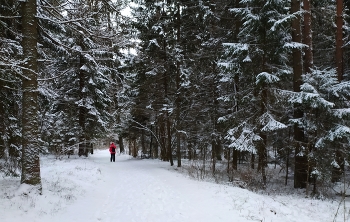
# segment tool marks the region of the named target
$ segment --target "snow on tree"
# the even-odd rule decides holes
[[[0,172],[4,172],[6,175],[19,176],[20,165],[19,162],[21,150],[21,112],[21,77],[22,75],[21,64],[23,56],[23,50],[20,41],[20,24],[12,22],[20,15],[20,4],[16,1],[8,1],[7,4],[0,7],[0,67],[0,120],[0,160]]]
[[[21,184],[32,185],[34,191],[41,193],[42,188],[40,172],[38,126],[38,84],[37,80],[38,66],[37,62],[38,56],[37,46],[38,42],[37,17],[37,7],[36,0],[29,0],[22,3],[22,30],[23,38],[21,42],[23,49],[24,62],[22,70],[23,74],[22,81],[22,89],[23,93],[22,98],[22,154],[21,159],[22,165]]]
[[[231,8],[231,13],[242,21],[237,36],[237,42],[229,43],[224,43],[225,53],[219,64],[223,67],[222,80],[230,82],[234,85],[234,91],[230,94],[222,96],[232,99],[236,107],[235,112],[223,118],[229,120],[234,118],[232,129],[236,125],[237,138],[241,138],[243,134],[242,130],[249,129],[253,138],[257,137],[262,138],[259,140],[251,139],[254,143],[256,151],[251,153],[251,162],[253,162],[255,153],[259,156],[258,166],[258,170],[261,170],[263,179],[266,182],[265,168],[267,159],[266,153],[267,145],[267,137],[270,132],[280,129],[285,129],[287,126],[274,118],[280,115],[277,111],[276,107],[273,102],[276,97],[276,88],[282,88],[281,79],[286,79],[286,75],[290,73],[287,62],[287,49],[284,47],[287,42],[289,36],[286,31],[288,23],[286,5],[288,1],[240,1],[240,7]],[[234,141],[228,141],[231,145]],[[240,150],[239,146],[234,148]]]

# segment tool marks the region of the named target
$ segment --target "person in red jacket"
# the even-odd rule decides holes
[[[112,141],[110,144],[109,151],[111,155],[110,160],[111,163],[112,161],[115,162],[116,147],[116,146]]]

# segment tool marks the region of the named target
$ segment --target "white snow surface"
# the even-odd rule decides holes
[[[233,186],[200,181],[193,179],[168,163],[157,160],[147,160],[135,159],[127,155],[120,155],[116,157],[116,162],[109,162],[109,150],[98,150],[88,158],[74,157],[57,160],[53,157],[41,157],[41,172],[43,188],[42,196],[31,193],[23,194],[23,189],[19,189],[19,179],[7,178],[0,177],[0,222],[7,222],[81,222],[106,222],[110,221],[117,222],[228,222],[255,221],[272,221],[297,222],[315,221],[320,222],[327,221],[343,221],[343,216],[341,215],[342,205],[339,211],[339,216],[334,220],[334,216],[339,205],[338,201],[310,199],[295,195],[263,195]]]

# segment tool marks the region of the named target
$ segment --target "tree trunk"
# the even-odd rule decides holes
[[[342,28],[344,23],[343,18],[343,0],[337,0],[336,21],[336,53],[335,57],[337,74],[338,78],[338,82],[341,83],[343,79],[344,70],[343,59],[343,28]],[[332,179],[331,177],[332,182],[336,182],[340,180],[342,175],[344,172],[344,156],[340,149],[336,147],[335,154],[335,160],[339,166],[339,168],[337,167],[333,167],[332,172]]]
[[[166,140],[165,125],[164,118],[162,114],[160,121],[159,122],[160,125],[159,134],[160,139],[161,137],[160,141],[161,145],[160,150],[161,160],[165,161],[169,160],[167,158],[166,152],[167,154],[166,149]]]
[[[337,0],[336,23],[336,28],[337,26],[336,33],[336,66],[338,78],[338,81],[341,82],[343,78],[343,71],[344,73],[343,66],[343,22],[344,24],[343,17],[343,0]]]
[[[289,148],[287,148],[286,163],[286,173],[285,182],[285,186],[287,186],[289,173],[288,168],[289,170]]]
[[[237,99],[239,90],[238,86],[239,84],[239,77],[237,74],[234,78],[234,94],[236,95],[235,98],[235,105],[234,103],[235,108],[235,112],[238,112],[239,109],[238,104],[238,97]],[[238,163],[237,165],[238,159],[238,150],[236,149],[233,150],[233,154],[232,165],[233,169],[237,170],[237,169]],[[236,3],[238,6],[238,1]]]
[[[190,160],[194,159],[193,156],[192,147],[192,143],[190,142],[189,141],[187,145],[188,153],[188,159]]]
[[[120,151],[121,154],[125,152],[123,141],[123,137],[121,136],[120,135],[118,139],[119,143],[119,147]]]
[[[153,158],[153,151],[152,153],[153,149],[152,150],[153,146],[153,134],[152,133],[150,134],[150,138],[149,153],[149,157],[152,158]],[[150,127],[151,133],[152,131],[153,133],[153,125],[151,125]]]
[[[169,118],[168,113],[166,113],[167,125],[167,150],[168,158],[170,162],[171,167],[172,166],[174,165],[173,161],[172,152],[171,135],[171,131],[170,126],[171,128],[170,116]]]
[[[251,154],[251,169],[254,169],[255,168],[254,164],[255,160],[255,154]]]
[[[238,152],[240,152],[236,149],[233,149],[232,165],[232,168],[235,170],[239,169],[238,168],[238,163],[237,165],[238,159]]]
[[[181,110],[180,104],[181,100],[180,102],[180,77],[181,72],[180,68],[180,61],[177,61],[176,64],[177,68],[176,79],[176,102],[175,100],[176,106],[176,124],[177,128],[176,132],[177,160],[177,167],[181,167],[181,159],[180,132],[179,134],[180,126],[180,108]],[[177,43],[180,44],[180,39],[181,35],[180,30],[181,32],[180,26],[181,28],[180,11],[180,7],[178,3],[177,8]]]
[[[224,157],[227,161],[227,167],[226,171],[229,175],[230,171],[230,163],[231,155],[230,148],[225,148],[224,153]]]
[[[78,118],[80,119],[78,120],[80,129],[79,142],[79,147],[78,154],[79,156],[84,155],[86,155],[86,150],[85,143],[86,139],[85,132],[86,131],[85,127],[86,117],[85,98],[85,94],[84,90],[85,86],[85,73],[83,69],[79,69],[79,94],[80,100]],[[79,63],[79,68],[83,66],[84,64],[84,57],[82,52],[80,52]],[[84,48],[81,40],[80,46],[81,44],[82,50]],[[80,38],[84,38],[81,35]]]
[[[260,134],[260,136],[263,140],[260,142],[258,150],[258,169],[256,170],[261,171],[262,178],[263,180],[263,185],[265,189],[267,180],[266,176],[267,154],[266,146],[267,136],[264,134]]]
[[[23,38],[22,40],[23,54],[26,61],[23,65],[25,67],[22,69],[23,73],[22,85],[23,89],[22,106],[22,165],[21,184],[27,184],[36,186],[40,193],[42,189],[40,171],[40,166],[38,142],[38,84],[37,80],[38,70],[37,61],[38,57],[37,46],[38,35],[36,13],[37,15],[37,7],[36,0],[27,0],[26,2],[22,2],[22,22]]]
[[[164,123],[166,126],[166,133],[164,128],[164,135],[166,135],[166,140],[164,141],[165,149],[166,160],[169,161],[170,161],[170,165],[173,166],[172,150],[171,143],[172,139],[171,130],[171,123],[169,115],[169,110],[167,109],[166,108],[164,116],[165,120]],[[164,102],[167,103],[168,103],[168,72],[167,69],[164,73],[164,79],[163,77],[164,83]],[[164,62],[166,65],[167,63],[167,49],[166,51],[167,44],[165,39],[163,39]]]
[[[267,137],[266,133],[261,131],[261,128],[260,131],[259,135],[262,139],[263,140],[259,142],[258,149],[258,165],[257,170],[262,172],[261,173],[263,181],[263,187],[266,188],[266,178],[267,156]],[[267,111],[268,101],[268,90],[267,86],[264,82],[261,87],[261,91],[260,96],[261,96],[260,109],[260,116],[264,115]],[[263,53],[262,58],[262,71],[267,72],[269,72],[269,69],[266,63],[266,55],[267,54]],[[264,51],[266,50],[267,46],[267,36],[266,38],[267,32],[266,27],[264,27],[264,31],[262,36],[263,42],[263,47]]]
[[[294,183],[294,188],[306,188],[307,174],[307,158],[300,155],[301,151],[302,143],[304,140],[304,129],[296,123],[294,126],[295,154],[295,160]],[[294,92],[300,92],[300,88],[302,81],[301,77],[302,75],[302,53],[301,49],[295,48],[293,50],[293,88]],[[297,17],[292,20],[292,41],[294,42],[301,43],[301,37],[300,16],[296,14],[300,11],[300,0],[291,0],[291,13]],[[301,119],[303,116],[303,112],[299,106],[295,105],[294,108],[294,112],[293,117],[296,119]]]
[[[159,143],[158,142],[154,143],[156,144],[154,148],[154,158],[158,158],[159,148]],[[155,125],[156,129],[155,130],[155,135],[158,135],[158,127],[159,126]]]
[[[217,126],[217,120],[218,112],[217,107],[219,106],[217,90],[216,77],[214,76],[212,80],[211,87],[211,91],[213,102],[213,106],[211,107],[212,111],[211,113],[212,129],[211,143],[212,149],[212,164],[213,174],[215,173],[216,163],[218,159],[217,157],[220,156],[219,160],[220,158],[221,160],[221,155],[218,142],[219,140],[219,136]],[[213,68],[212,69],[212,73],[217,73],[216,70],[216,65],[212,63]]]
[[[5,135],[6,134],[5,125],[5,118],[6,120],[5,113],[5,106],[6,108],[5,101],[2,99],[1,98],[0,105],[0,135]],[[5,150],[5,141],[3,137],[4,136],[1,136],[0,139],[0,159],[4,158]],[[0,81],[0,87],[3,91],[4,88],[3,81]],[[1,93],[1,97],[3,96]]]
[[[138,150],[136,144],[136,139],[133,139],[133,157],[136,158],[137,156]]]
[[[263,185],[265,188],[266,184],[266,173],[265,169],[267,164],[267,152],[266,148],[267,140],[267,135],[262,132],[261,131],[260,136],[262,139],[262,140],[259,145],[258,150],[258,169],[256,170],[260,171],[261,169],[261,173],[263,180]],[[262,90],[261,96],[262,94],[261,105],[261,114],[264,114],[265,110],[265,105],[267,102],[267,90],[268,89],[264,88]]]
[[[219,137],[216,143],[216,158],[218,161],[222,161],[223,150],[220,138]]]
[[[129,155],[132,155],[132,141],[130,137],[128,142],[129,150]]]
[[[177,132],[176,140],[177,152],[177,167],[181,167],[181,157],[182,159],[181,152],[181,138],[179,134],[181,133]]]
[[[215,137],[213,138],[212,139],[212,145],[211,143],[212,148],[211,152],[212,156],[211,155],[212,161],[212,171],[213,175],[215,174],[216,158],[216,141]]]
[[[311,21],[311,17],[310,0],[304,0],[303,2],[305,14],[304,12],[304,31],[303,29],[304,35],[304,44],[308,46],[304,51],[305,55],[305,61],[304,65],[305,69],[305,73],[311,73],[311,69],[313,68],[313,54],[312,49],[313,51],[312,42],[312,38]]]
[[[141,132],[141,148],[142,152],[141,157],[143,158],[146,153],[145,138],[145,133],[143,129]]]

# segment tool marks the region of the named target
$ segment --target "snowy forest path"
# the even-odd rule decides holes
[[[116,162],[110,162],[108,150],[102,150],[87,158],[98,168],[99,174],[96,178],[95,184],[91,184],[90,189],[63,212],[56,217],[52,222],[60,221],[97,222],[190,222],[198,221],[205,222],[229,222],[258,221],[300,221],[300,215],[303,215],[303,221],[324,221],[328,213],[317,208],[317,201],[302,198],[296,203],[290,203],[290,197],[282,197],[262,196],[240,188],[190,179],[183,174],[174,172],[177,167],[172,167],[166,162],[155,160],[135,159],[127,155],[116,156]],[[309,216],[310,210],[317,212],[317,219]],[[316,203],[312,208],[309,207]]]
[[[104,195],[107,196],[102,204],[100,209],[96,209],[95,218],[99,221],[125,221],[126,217],[129,221],[154,221],[154,217],[161,221],[169,221],[168,216],[173,214],[172,204],[168,204],[165,202],[176,200],[176,196],[166,184],[164,184],[154,168],[148,167],[149,165],[142,164],[142,160],[128,159],[123,159],[126,157],[116,156],[116,162],[108,162],[107,157],[97,157],[93,160],[104,166],[103,171],[109,176],[105,177],[104,176],[106,185],[103,187],[111,187]],[[182,222],[184,218],[177,218]],[[161,218],[165,216],[167,218]]]
[[[148,160],[132,159],[128,156],[116,156],[116,162],[110,162],[108,150],[97,152],[89,158],[99,165],[102,176],[98,183],[94,184],[90,190],[74,204],[67,209],[65,213],[56,218],[59,221],[65,221],[65,217],[72,221],[81,221],[88,222],[92,221],[115,222],[146,222],[163,221],[169,222],[174,221],[178,222],[203,221],[231,221],[233,217],[235,221],[252,221],[238,216],[231,206],[225,204],[225,201],[221,201],[218,195],[218,202],[211,201],[216,198],[214,193],[208,193],[206,187],[196,181],[182,183],[181,181],[186,178],[182,175],[169,171],[170,167],[168,163],[160,161]]]

